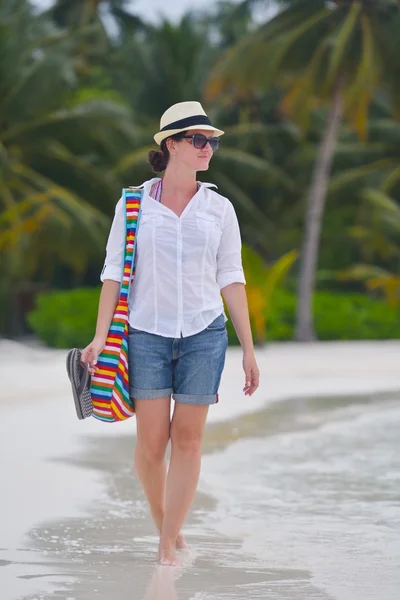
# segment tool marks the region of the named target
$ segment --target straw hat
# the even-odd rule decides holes
[[[166,110],[162,116],[160,122],[160,132],[154,135],[154,139],[159,146],[163,139],[181,132],[189,130],[198,129],[213,131],[215,136],[220,136],[224,134],[224,131],[215,128],[211,123],[200,103],[195,101],[187,101],[175,104]]]

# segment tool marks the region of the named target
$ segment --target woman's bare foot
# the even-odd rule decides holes
[[[160,543],[159,548],[157,554],[157,561],[160,565],[165,566],[179,566],[182,564],[177,560],[176,553],[176,549],[174,545],[169,543]]]
[[[180,549],[178,550],[184,549],[188,549],[189,547],[185,540],[184,536],[180,533],[177,538],[176,541],[176,549]]]

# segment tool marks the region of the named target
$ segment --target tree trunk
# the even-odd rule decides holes
[[[313,317],[313,296],[315,285],[315,278],[317,266],[320,235],[328,183],[337,139],[339,132],[343,110],[342,103],[342,86],[340,78],[336,81],[331,108],[315,164],[308,198],[302,251],[297,296],[296,332],[295,336],[297,341],[308,342],[315,340]]]

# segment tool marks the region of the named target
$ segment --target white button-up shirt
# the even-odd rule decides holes
[[[143,184],[142,212],[137,233],[135,263],[136,271],[129,297],[129,322],[132,327],[162,336],[176,338],[194,335],[205,328],[222,312],[227,322],[220,290],[233,282],[246,283],[242,266],[241,251],[241,237],[237,217],[232,203],[212,189],[213,185],[199,182],[199,187],[179,218],[173,211],[150,196],[150,190],[161,178],[153,178]],[[117,204],[106,248],[106,258],[100,278],[103,282],[108,279],[120,282],[125,243],[123,204],[122,197]]]

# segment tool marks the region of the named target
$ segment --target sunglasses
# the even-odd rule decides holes
[[[220,138],[218,137],[210,137],[208,138],[203,134],[196,133],[191,135],[183,136],[184,139],[191,139],[194,147],[198,149],[204,149],[208,142],[213,152],[219,148]]]

